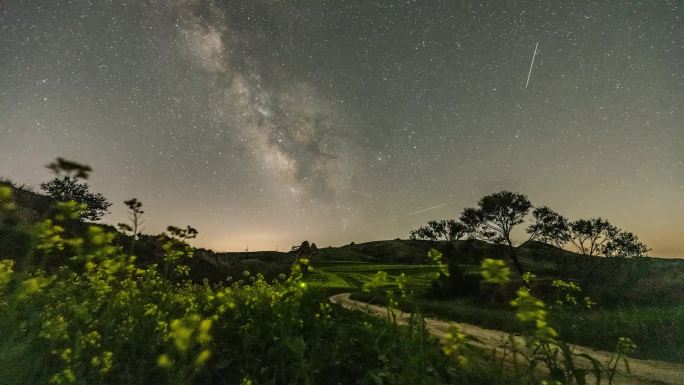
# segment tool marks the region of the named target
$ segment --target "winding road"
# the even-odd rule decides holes
[[[619,367],[613,383],[617,385],[684,385],[684,364],[672,363],[650,360],[629,359],[630,372],[625,371],[624,366]],[[500,356],[503,352],[502,345],[508,337],[509,333],[496,330],[482,328],[474,325],[463,323],[454,323],[460,326],[462,331],[468,336],[471,345],[495,352]],[[350,299],[350,292],[330,296],[330,301],[348,309],[364,311],[377,316],[386,316],[388,311],[386,307],[374,305]],[[447,322],[431,318],[425,318],[426,326],[429,332],[441,341],[453,322]],[[612,353],[575,345],[576,352],[589,354],[601,362],[607,362]],[[396,311],[396,321],[401,324],[406,324],[412,314]]]

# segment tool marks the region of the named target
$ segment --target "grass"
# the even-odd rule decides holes
[[[552,317],[552,321],[557,325],[560,333],[570,342],[594,347],[605,350],[612,350],[618,337],[623,336],[629,337],[638,345],[634,357],[646,359],[653,359],[674,362],[684,362],[684,306],[667,308],[647,307],[604,310],[600,309],[580,314],[569,312],[560,312]]]
[[[328,305],[327,294],[332,291],[358,291],[381,270],[393,278],[404,274],[415,296],[401,305],[406,310],[512,332],[523,331],[512,309],[504,302],[495,302],[485,297],[433,301],[424,297],[438,268],[427,264],[426,251],[445,242],[391,240],[318,250],[311,259],[314,269],[305,275],[309,292],[301,293],[299,284],[271,283],[258,279],[234,284],[230,289],[202,283],[203,274],[193,281],[165,282],[152,265],[129,265],[124,258],[130,251],[96,261],[95,272],[86,272],[80,265],[46,273],[6,271],[11,276],[0,297],[0,330],[8,343],[0,346],[0,378],[9,383],[47,383],[55,374],[66,378],[74,371],[78,383],[238,383],[246,377],[258,383],[438,383],[491,384],[518,383],[521,379],[511,379],[475,355],[472,366],[463,369],[442,354],[439,347],[419,324],[406,329],[381,320]],[[684,307],[680,288],[684,263],[646,259],[632,262],[615,277],[609,268],[592,290],[614,298],[614,306],[581,312],[560,310],[551,312],[550,320],[566,341],[611,351],[619,336],[631,337],[638,345],[636,357],[684,362]],[[201,253],[194,251],[206,270],[222,278],[229,273],[239,279],[244,268],[271,272],[273,277],[290,268],[297,256],[287,253]],[[53,203],[29,191],[15,190],[21,222],[2,224],[0,235],[13,234],[10,242],[0,243],[0,255],[8,252],[10,243],[31,245],[52,240],[38,238],[30,224],[48,216]],[[530,247],[520,252],[524,265],[545,279],[564,275],[577,259],[573,254],[546,248],[539,252]],[[178,337],[169,326],[179,319],[197,336],[200,328],[191,322],[193,316],[214,322],[210,343],[198,338],[188,350],[182,352],[172,341]],[[457,243],[464,271],[475,271],[482,256],[500,257],[501,249],[493,245],[464,241]],[[176,360],[173,368],[161,368],[156,361],[164,353]],[[213,357],[200,366],[195,362],[204,349],[210,349]],[[75,261],[98,255],[96,248],[80,255],[74,250]],[[114,360],[109,370],[103,371],[106,352],[112,352]],[[39,291],[26,293],[34,277],[40,284]],[[109,262],[120,260],[125,265],[112,273]],[[669,299],[671,307],[653,306]],[[92,342],[91,332],[97,332],[99,341]],[[12,256],[25,254],[21,247]],[[93,358],[97,358],[99,367],[93,368]],[[625,300],[634,305],[627,307],[621,305]],[[192,264],[191,274],[200,270]],[[372,299],[359,294],[355,298]]]
[[[642,279],[634,284],[644,291],[632,301],[637,305],[596,307],[591,310],[566,310],[559,308],[551,310],[550,320],[566,342],[587,346],[612,352],[619,337],[629,337],[638,345],[634,357],[684,363],[684,305],[678,300],[668,304],[667,299],[673,297],[665,295],[660,302],[664,305],[654,306],[649,304],[656,302],[649,292],[667,284],[669,290],[675,285],[666,283],[679,273],[671,266],[679,266],[679,261],[656,261],[652,263],[644,260],[657,272],[670,268],[662,277],[668,277],[667,282],[651,288],[644,286],[650,281]],[[383,298],[360,292],[364,283],[370,282],[377,271],[385,271],[391,277],[404,273],[416,295],[400,304],[403,310],[422,313],[436,318],[474,324],[484,327],[516,333],[522,332],[524,327],[515,317],[515,312],[508,304],[506,300],[487,298],[487,294],[474,298],[457,298],[446,300],[428,299],[426,295],[437,270],[435,265],[384,264],[354,261],[342,262],[325,261],[317,264],[308,279],[312,287],[354,292],[353,298],[380,303],[386,303]],[[539,259],[536,263],[540,269],[558,275],[553,261]],[[476,271],[480,267],[476,265],[460,265],[465,271]],[[624,290],[625,295],[637,295],[631,290]],[[608,287],[599,287],[595,290],[609,291]],[[550,279],[543,277],[542,282]]]
[[[637,349],[634,356],[641,359],[651,359],[672,362],[684,362],[684,306],[666,308],[654,307],[641,307],[617,309],[600,309],[580,311],[575,310],[551,309],[549,320],[566,342],[582,345],[606,351],[613,351],[618,337],[629,337],[636,343]],[[515,311],[504,304],[489,303],[485,301],[465,298],[449,300],[432,300],[421,298],[411,298],[399,304],[402,311],[417,312],[440,319],[473,324],[486,328],[518,333],[524,331],[524,325],[515,318]],[[386,304],[386,299],[380,296],[363,293],[353,293],[352,298],[368,302]]]
[[[391,277],[396,277],[403,273],[408,279],[408,283],[413,287],[427,287],[434,278],[437,271],[437,267],[433,265],[401,265],[403,264],[392,265],[352,261],[350,262],[335,262],[313,263],[314,268],[307,278],[309,284],[313,287],[331,289],[343,289],[351,291],[360,290],[364,284],[370,282],[375,274],[379,271],[384,271]]]
[[[308,263],[299,259],[292,265],[289,275],[270,282],[258,275],[248,274],[228,285],[191,281],[194,250],[180,239],[159,237],[162,243],[159,263],[142,264],[116,243],[118,237],[101,226],[88,226],[83,234],[71,235],[61,227],[79,216],[66,205],[59,205],[64,213],[38,225],[14,221],[0,222],[0,235],[10,230],[25,236],[26,252],[13,255],[16,260],[0,260],[0,330],[4,343],[0,344],[0,383],[5,384],[272,384],[458,384],[484,385],[523,384],[526,378],[507,375],[499,366],[469,351],[471,365],[465,367],[458,364],[454,357],[446,354],[418,320],[407,327],[359,312],[350,311],[329,303],[326,291],[305,284],[302,277]],[[381,266],[375,264],[339,266],[330,263],[327,269],[314,270],[313,278],[322,277],[322,282],[359,286]],[[408,273],[418,283],[433,267],[409,265],[392,267],[392,274]],[[42,260],[64,260],[56,270],[43,270],[29,264],[15,263],[30,257]],[[0,208],[10,217],[15,214],[8,202],[12,195],[10,190],[0,188]]]

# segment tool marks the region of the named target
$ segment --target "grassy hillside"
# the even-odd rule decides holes
[[[630,260],[595,258],[588,259],[580,255],[538,242],[531,242],[519,248],[521,263],[525,269],[534,273],[541,279],[563,278],[579,281],[586,292],[606,306],[672,306],[684,304],[684,260],[645,258]],[[309,256],[315,266],[331,265],[325,269],[328,278],[323,277],[321,272],[313,276],[324,286],[336,286],[330,283],[336,281],[343,287],[359,286],[353,284],[363,281],[361,277],[372,274],[379,270],[397,271],[404,270],[408,275],[413,276],[407,265],[426,265],[431,263],[427,258],[428,251],[433,248],[443,251],[446,260],[472,270],[485,258],[502,259],[508,262],[505,247],[475,240],[461,240],[456,242],[393,239],[318,249]],[[244,270],[263,274],[271,279],[287,271],[296,258],[296,254],[270,251],[217,253],[203,249],[197,249],[193,269],[196,280],[208,279],[219,282],[227,277],[239,278]],[[34,223],[49,216],[54,211],[55,201],[24,186],[17,186],[10,181],[3,180],[0,185],[11,186],[13,190],[17,217],[20,224]],[[160,253],[160,246],[154,237],[144,236],[139,241],[119,233],[117,241],[124,249],[145,261],[155,261]],[[21,255],[28,241],[21,238],[21,234],[6,229],[0,236],[0,252],[6,256]],[[82,234],[87,228],[87,224],[75,223],[65,230],[73,234]],[[341,271],[343,263],[362,263],[366,265],[351,265],[355,272]],[[102,224],[107,231],[117,231],[111,226]],[[10,219],[0,217],[0,222]]]
[[[684,260],[670,260],[650,258],[641,258],[637,260],[608,260],[604,258],[587,258],[546,244],[531,242],[519,248],[520,260],[525,269],[534,273],[541,279],[565,278],[579,281],[586,292],[599,300],[605,306],[655,306],[684,304]],[[360,277],[373,273],[380,267],[368,265],[355,273],[339,271],[340,263],[355,262],[370,264],[397,265],[425,265],[430,263],[426,256],[428,251],[433,248],[443,251],[446,259],[467,268],[479,265],[483,258],[502,259],[508,261],[505,248],[477,240],[463,240],[455,242],[393,239],[318,249],[309,256],[315,265],[333,264],[334,268],[326,269],[328,277],[316,276],[323,286],[335,286],[330,283],[336,281],[343,287],[349,287],[349,283],[359,282]],[[207,278],[215,282],[229,276],[235,278],[241,277],[244,270],[263,274],[271,279],[287,271],[296,258],[296,254],[270,251],[218,253],[198,248],[193,266],[194,276],[199,280]],[[34,223],[49,216],[54,211],[55,201],[28,188],[5,181],[0,184],[13,186],[18,220],[23,224]],[[127,250],[143,260],[154,261],[160,253],[158,244],[153,237],[143,237],[138,241],[119,233],[118,242]],[[20,238],[20,234],[5,230],[0,236],[0,251],[9,256],[22,254],[27,241]],[[76,223],[66,230],[72,233],[83,233],[88,226]],[[116,231],[105,223],[104,228],[108,231]],[[394,267],[385,270],[398,271]]]
[[[4,384],[301,384],[473,384],[525,384],[525,377],[506,374],[499,365],[489,363],[480,353],[463,348],[457,354],[468,354],[470,365],[461,367],[453,354],[446,354],[418,321],[406,328],[388,319],[381,319],[330,304],[324,292],[311,289],[302,278],[308,263],[288,253],[219,253],[187,247],[182,238],[144,236],[137,240],[71,219],[80,214],[64,206],[59,216],[40,222],[54,207],[53,202],[44,199],[45,213],[32,206],[42,198],[24,190],[0,188],[0,236],[7,241],[9,233],[23,236],[11,238],[26,252],[16,253],[0,247],[0,332],[4,338],[0,348],[0,381]],[[196,262],[209,273],[224,276],[230,267],[241,274],[250,264],[270,268],[288,267],[288,276],[269,281],[252,274],[227,282],[212,285],[191,279]],[[26,201],[12,201],[14,193],[24,194]],[[134,259],[129,251],[145,258]]]
[[[403,273],[407,276],[411,285],[415,287],[424,287],[429,286],[438,270],[436,266],[432,265],[419,265],[383,264],[356,262],[340,263],[330,263],[318,264],[314,262],[314,268],[307,279],[313,287],[324,288],[328,290],[337,291],[343,290],[350,291],[360,290],[364,284],[370,282],[378,271],[384,271],[391,277],[397,276]]]
[[[501,259],[506,258],[506,251],[505,247],[477,240],[461,240],[449,242],[445,241],[411,240],[395,239],[368,242],[320,249],[313,254],[316,260],[322,263],[327,262],[362,261],[389,264],[419,264],[427,262],[427,254],[431,249],[444,250],[449,244],[455,248],[453,256],[461,261],[477,264],[484,258],[494,258]],[[556,270],[559,262],[568,263],[581,259],[580,255],[552,246],[537,242],[531,242],[518,249],[521,259],[536,270],[542,271],[546,269],[550,271]]]
[[[553,306],[558,294],[551,284],[554,279],[571,280],[583,288],[580,297],[589,296],[597,303],[591,310],[554,308],[550,321],[566,341],[607,350],[613,350],[617,337],[628,336],[637,344],[636,357],[677,362],[684,362],[684,260],[648,258],[625,259],[589,258],[539,243],[532,243],[519,249],[523,267],[538,276],[532,286],[535,293]],[[477,324],[485,327],[514,332],[521,332],[525,328],[515,317],[515,312],[509,305],[520,282],[514,282],[504,287],[493,287],[480,283],[476,289],[436,299],[431,286],[436,270],[435,266],[390,264],[382,266],[386,250],[398,250],[406,261],[420,258],[414,241],[393,240],[353,246],[358,250],[371,250],[378,254],[365,256],[369,262],[340,263],[315,265],[319,271],[310,278],[322,286],[337,286],[348,291],[357,291],[353,298],[385,304],[386,300],[383,295],[359,293],[363,284],[371,281],[376,271],[383,270],[390,276],[405,273],[414,293],[413,297],[402,299],[401,306],[405,311],[419,312],[443,319]],[[470,274],[479,272],[479,261],[487,257],[507,260],[503,248],[477,241],[456,241],[446,257],[463,271]],[[445,250],[448,245],[444,242],[424,242],[422,246]]]
[[[287,273],[296,258],[295,254],[273,252],[229,253],[218,253],[197,247],[194,251],[194,257],[190,265],[192,279],[199,282],[206,279],[212,282],[224,281],[228,278],[235,280],[243,278],[243,271],[249,271],[253,274],[259,273],[271,280],[282,274]],[[15,259],[18,265],[25,264],[26,260],[15,257],[28,254],[33,240],[26,237],[26,229],[53,215],[56,209],[56,203],[52,198],[36,192],[30,187],[18,185],[7,179],[1,179],[0,186],[6,186],[12,189],[15,209],[11,216],[0,211],[0,259],[4,258]],[[143,265],[159,263],[164,252],[160,240],[155,235],[142,235],[137,239],[119,232],[113,226],[103,223],[96,224],[105,230],[116,234],[115,243],[128,253],[135,255]],[[67,236],[86,236],[89,224],[81,221],[71,221],[62,225]],[[53,269],[61,265],[67,256],[63,258],[57,257],[50,261],[33,261],[44,268]]]
[[[549,245],[537,242],[531,242],[518,249],[522,266],[527,271],[533,272],[539,279],[549,281],[556,278],[568,279],[580,282],[585,291],[600,301],[604,306],[667,306],[684,304],[684,259],[639,258],[629,259],[594,257],[590,258]],[[501,259],[510,263],[504,247],[476,240],[462,240],[449,243],[445,241],[402,240],[396,239],[348,245],[336,248],[321,249],[314,253],[311,258],[316,265],[337,264],[347,262],[361,262],[369,264],[408,265],[422,265],[430,263],[426,253],[433,248],[444,252],[444,258],[468,269],[479,265],[484,258]]]
[[[637,354],[642,357],[669,360],[684,360],[684,290],[684,260],[669,260],[653,258],[623,259],[589,258],[537,242],[531,242],[518,249],[522,266],[537,275],[536,291],[545,299],[553,300],[553,289],[549,286],[553,279],[560,278],[579,283],[584,293],[599,303],[594,310],[580,314],[572,312],[556,312],[553,320],[568,341],[609,349],[617,336],[628,335],[640,345]],[[450,242],[394,239],[319,249],[303,256],[310,259],[312,268],[305,277],[311,288],[328,292],[359,291],[365,283],[371,282],[378,271],[385,271],[391,280],[403,273],[414,296],[401,304],[409,310],[419,310],[442,318],[475,323],[504,330],[517,331],[522,326],[515,321],[507,303],[514,295],[515,284],[494,292],[484,287],[448,298],[436,299],[431,292],[437,269],[426,256],[432,248],[442,251],[447,262],[466,274],[477,274],[481,262],[485,257],[508,261],[505,248],[477,240],[465,240]],[[245,278],[245,270],[251,275],[261,274],[269,281],[288,273],[298,254],[268,251],[218,253],[203,249],[194,249],[195,256],[190,264],[192,279],[197,282],[207,279],[211,282],[229,281],[234,282]],[[22,187],[0,182],[13,187],[16,209],[13,215],[0,214],[0,259],[24,255],[34,242],[20,230],[52,215],[56,205],[52,199]],[[137,240],[119,233],[114,242],[128,253],[138,256],[142,265],[159,263],[164,253],[159,240],[152,236],[144,236]],[[88,224],[77,221],[66,227],[68,235],[85,236]],[[54,255],[51,263],[58,266],[66,260]],[[112,226],[102,225],[107,231],[115,231]]]
[[[360,261],[391,264],[419,264],[427,262],[427,253],[434,248],[440,250],[444,249],[449,242],[444,241],[411,240],[396,239],[367,242],[363,243],[354,243],[336,248],[319,249],[315,255],[318,261]],[[451,242],[459,252],[458,254],[465,260],[470,259],[474,261],[480,260],[482,256],[503,256],[504,249],[499,246],[476,240],[468,241],[462,240]]]

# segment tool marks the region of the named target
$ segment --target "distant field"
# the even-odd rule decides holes
[[[313,264],[314,269],[311,273],[308,279],[309,283],[312,287],[317,287],[329,289],[347,289],[351,291],[360,290],[364,283],[369,282],[378,271],[384,271],[390,276],[397,276],[403,273],[408,277],[409,284],[415,287],[424,287],[429,286],[438,270],[436,265],[407,265],[395,264],[391,265],[385,264],[366,263],[353,261],[351,262],[341,262]],[[388,282],[389,286],[393,282]]]
[[[385,264],[373,262],[324,260],[312,263],[314,268],[308,279],[310,286],[327,290],[354,292],[353,298],[383,304],[384,298],[360,292],[364,283],[369,282],[378,271],[385,271],[390,278],[386,285],[393,285],[392,278],[404,273],[416,295],[401,301],[400,307],[407,311],[417,312],[443,319],[470,323],[489,328],[520,333],[525,327],[515,319],[515,311],[506,304],[477,297],[442,300],[431,299],[424,297],[438,270],[437,266],[421,264]],[[566,341],[610,351],[615,348],[615,341],[622,336],[628,336],[637,343],[636,358],[653,359],[684,363],[684,307],[680,301],[672,301],[676,306],[666,306],[667,300],[677,296],[671,293],[657,301],[662,305],[623,306],[603,308],[599,307],[589,311],[565,311],[558,309],[552,311],[551,321]],[[535,265],[537,272],[546,267],[547,276],[557,276],[557,267],[546,261],[529,261],[528,265]],[[461,267],[468,271],[479,271],[479,265],[462,264]],[[666,276],[658,273],[660,285],[664,285]],[[642,281],[636,284],[646,287],[646,282]],[[657,265],[661,261],[653,261],[651,265]]]

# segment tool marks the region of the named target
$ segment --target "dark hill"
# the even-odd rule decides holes
[[[15,209],[11,215],[0,212],[0,259],[14,259],[19,267],[27,264],[39,266],[46,269],[53,269],[66,262],[67,258],[55,259],[48,261],[35,261],[30,259],[32,242],[31,229],[34,224],[52,217],[56,210],[56,201],[48,196],[34,192],[30,187],[18,185],[7,179],[0,179],[0,186],[7,186],[12,189]],[[240,279],[244,270],[248,270],[254,274],[262,274],[268,279],[273,279],[282,274],[288,273],[291,265],[296,258],[295,254],[271,252],[239,253],[215,253],[210,250],[196,248],[190,263],[192,279],[198,281],[207,279],[212,282],[221,281],[229,277]],[[111,225],[95,223],[107,231],[116,233],[115,244],[123,248],[126,253],[136,256],[141,264],[145,265],[153,263],[162,264],[163,252],[160,239],[153,235],[143,235],[136,239],[120,232]],[[94,224],[81,221],[72,221],[63,224],[66,237],[84,237],[89,226]]]
[[[517,249],[524,269],[532,272],[541,278],[561,278],[578,280],[586,290],[608,302],[619,303],[684,303],[684,260],[650,258],[626,259],[593,257],[589,258],[541,242],[530,242]],[[314,264],[349,262],[362,262],[380,264],[428,264],[427,252],[433,248],[442,251],[448,261],[465,265],[479,265],[484,258],[491,258],[508,260],[505,247],[476,240],[462,240],[454,242],[394,239],[346,245],[339,247],[320,248],[309,255]],[[270,251],[217,253],[204,249],[195,249],[195,256],[192,261],[192,277],[197,280],[219,281],[229,276],[238,279],[244,270],[262,274],[270,279],[287,272],[296,258],[297,254]],[[54,211],[55,201],[24,186],[18,186],[8,180],[0,180],[0,185],[12,187],[17,210],[13,218],[0,215],[0,258],[14,258],[27,254],[31,243],[30,237],[21,229],[49,217]],[[137,256],[142,263],[158,262],[161,257],[161,246],[156,236],[146,235],[137,240],[117,232],[117,244],[123,247],[126,252]],[[82,222],[75,222],[66,227],[67,233],[76,236],[83,235],[90,224]],[[116,232],[115,228],[109,225],[97,224],[110,231]]]

